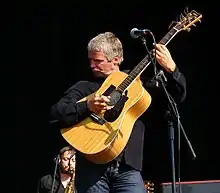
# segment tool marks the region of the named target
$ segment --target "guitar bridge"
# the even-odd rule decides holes
[[[103,125],[106,121],[101,117],[94,113],[93,112],[90,116],[93,121],[99,124]]]

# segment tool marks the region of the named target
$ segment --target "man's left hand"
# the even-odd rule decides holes
[[[154,50],[153,48],[154,57],[155,55],[155,50],[156,48],[156,59],[159,64],[168,72],[173,72],[175,69],[176,65],[172,58],[172,57],[169,51],[166,47],[165,45],[161,44],[156,44]]]

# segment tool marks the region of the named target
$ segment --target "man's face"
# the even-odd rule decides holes
[[[61,156],[61,160],[60,164],[61,172],[64,173],[70,173],[70,172],[75,170],[75,155],[74,151],[68,151],[64,152]]]
[[[92,52],[88,52],[88,58],[90,62],[90,68],[91,68],[94,75],[94,76],[99,77],[106,77],[112,73],[112,72],[117,71],[118,67],[119,58],[117,57],[115,57],[112,61],[108,61],[103,52],[91,51]]]

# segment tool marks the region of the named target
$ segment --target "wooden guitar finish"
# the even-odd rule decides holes
[[[110,95],[111,99],[110,106],[114,106],[112,110],[104,111],[99,114],[93,114],[77,124],[69,128],[62,128],[61,133],[65,140],[77,150],[84,154],[87,159],[95,163],[100,164],[106,163],[117,157],[125,147],[131,134],[134,123],[147,109],[151,103],[151,96],[143,87],[139,78],[141,73],[145,70],[150,63],[149,56],[148,54],[129,74],[122,72],[115,72],[108,76],[97,92],[99,94],[106,95],[106,96]],[[202,15],[193,10],[184,17],[169,31],[159,43],[166,45],[180,30],[188,30],[195,22],[199,21]],[[93,96],[94,93],[78,101],[79,103]]]

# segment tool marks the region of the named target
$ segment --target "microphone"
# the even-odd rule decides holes
[[[137,38],[141,36],[143,36],[147,34],[147,32],[150,32],[150,30],[146,29],[140,30],[136,28],[134,28],[130,31],[130,34],[133,38]]]
[[[59,162],[60,158],[59,153],[54,159],[55,164],[56,163]]]

